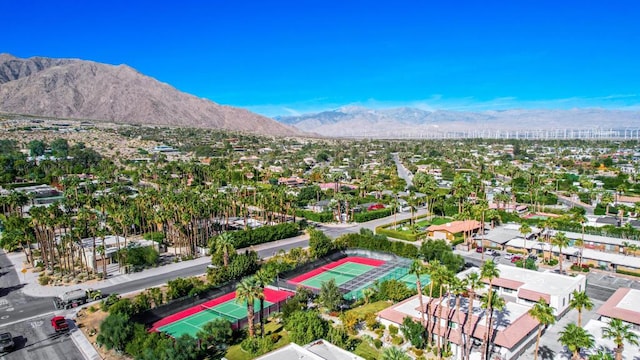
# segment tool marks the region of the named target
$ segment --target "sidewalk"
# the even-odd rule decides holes
[[[117,273],[112,275],[107,279],[98,281],[94,280],[75,285],[61,286],[43,286],[39,284],[38,279],[40,273],[33,273],[30,268],[26,273],[21,273],[21,269],[25,268],[24,263],[27,260],[23,252],[17,253],[8,253],[7,256],[13,264],[16,271],[21,282],[25,286],[20,290],[26,295],[36,297],[50,297],[58,295],[71,290],[92,288],[95,289],[100,289],[125,282],[132,281],[156,275],[169,273],[186,266],[203,265],[203,273],[206,272],[206,267],[211,261],[211,256],[204,256],[193,260],[174,263],[169,264],[149,269],[139,272],[127,274],[121,274]]]

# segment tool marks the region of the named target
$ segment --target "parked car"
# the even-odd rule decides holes
[[[511,260],[514,255],[510,253],[505,253],[504,258],[508,260]]]
[[[520,260],[522,260],[522,257],[520,256],[515,255],[511,257],[511,263],[514,263]]]
[[[478,253],[482,253],[484,252],[484,248],[482,247],[476,247],[476,252]]]
[[[527,259],[531,260],[535,261],[534,262],[538,260],[538,257],[537,256],[532,254],[533,255],[529,255],[527,258]]]
[[[11,351],[14,347],[14,343],[12,334],[9,332],[5,332],[0,334],[0,353],[5,353]]]
[[[56,333],[69,330],[69,326],[65,317],[61,316],[56,316],[51,319],[51,324],[54,329]]]
[[[490,256],[498,256],[500,255],[496,250],[490,249],[486,251],[486,254]]]

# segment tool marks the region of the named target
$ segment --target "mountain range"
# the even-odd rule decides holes
[[[24,59],[7,54],[0,54],[0,112],[62,118],[110,121],[122,123],[167,126],[177,126],[221,129],[279,136],[295,136],[304,135],[301,131],[268,118],[243,109],[222,105],[181,92],[171,86],[144,75],[126,65],[117,66],[82,60],[35,57]]]
[[[612,110],[595,108],[560,110],[536,109],[519,109],[496,111],[485,111],[479,112],[442,110],[430,111],[407,107],[384,109],[371,109],[360,107],[349,106],[334,110],[296,116],[278,117],[277,120],[285,124],[294,126],[302,131],[316,133],[322,136],[335,137],[396,138],[424,138],[446,136],[446,134],[461,136],[465,134],[484,134],[484,137],[491,137],[498,131],[521,132],[604,129],[602,130],[631,128],[640,129],[640,112],[636,111]]]

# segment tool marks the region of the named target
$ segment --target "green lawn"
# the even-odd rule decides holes
[[[280,333],[281,337],[275,345],[274,350],[284,346],[290,343],[289,336],[287,332],[282,329],[282,324],[274,323],[275,322],[270,322],[265,324],[265,334],[276,332]],[[229,360],[250,360],[256,357],[244,351],[240,346],[240,344],[230,346],[225,356]]]
[[[382,358],[382,352],[369,344],[365,341],[362,341],[356,348],[354,352],[356,355],[360,356],[365,359],[370,360],[376,360]]]
[[[418,226],[423,227],[427,227],[431,225],[440,225],[448,223],[453,221],[452,219],[440,217],[435,217],[435,218],[428,220],[422,220],[418,222],[417,223]]]
[[[365,316],[365,314],[373,312],[376,313],[392,305],[392,304],[386,301],[378,301],[376,302],[367,304],[347,311],[349,313],[354,313],[361,318]]]

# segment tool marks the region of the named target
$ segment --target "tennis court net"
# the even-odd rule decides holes
[[[232,322],[235,322],[239,320],[239,319],[227,314],[225,314],[210,307],[204,305],[200,305],[200,306],[203,310],[208,311],[218,316],[226,319]]]
[[[345,272],[337,270],[333,268],[331,268],[321,267],[321,268],[323,271],[339,275],[347,276],[351,277],[355,277],[359,275],[360,275],[360,273],[356,274],[356,273]]]

